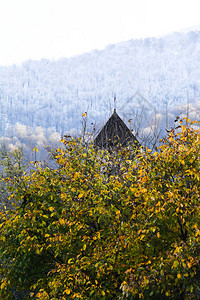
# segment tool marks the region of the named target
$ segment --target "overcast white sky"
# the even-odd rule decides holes
[[[68,57],[87,52],[93,49],[103,49],[109,44],[137,38],[163,35],[173,31],[177,31],[186,28],[200,25],[200,0],[0,0],[0,65],[6,65],[21,62],[28,59],[55,58],[64,57]]]

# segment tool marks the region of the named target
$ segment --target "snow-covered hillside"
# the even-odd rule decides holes
[[[64,58],[56,61],[47,60],[35,61],[27,61],[20,65],[5,67],[0,67],[0,137],[28,134],[34,136],[36,130],[49,135],[68,131],[81,128],[82,113],[88,111],[88,126],[93,122],[98,130],[113,110],[114,104],[113,98],[115,94],[117,99],[116,105],[118,113],[127,121],[132,118],[132,126],[138,127],[134,122],[140,116],[143,120],[140,125],[143,131],[147,133],[156,121],[166,127],[180,113],[188,114],[193,118],[199,118],[200,98],[200,31],[191,31],[171,34],[161,38],[149,38],[137,40],[132,40],[109,46],[104,50],[100,51],[96,50],[86,54],[68,59]]]

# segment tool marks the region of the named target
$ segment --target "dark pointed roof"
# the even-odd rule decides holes
[[[95,139],[94,144],[99,147],[102,148],[107,149],[115,147],[121,145],[119,146],[125,147],[129,145],[130,143],[133,144],[139,144],[137,140],[126,125],[119,116],[116,112],[115,108],[114,111],[112,115]]]

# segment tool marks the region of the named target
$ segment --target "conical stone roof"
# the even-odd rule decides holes
[[[130,144],[140,145],[139,144],[137,140],[130,130],[122,120],[116,112],[115,108],[114,111],[112,115],[105,125],[99,133],[96,138],[94,142],[95,145],[101,148],[107,149],[119,146],[124,147],[128,146]]]

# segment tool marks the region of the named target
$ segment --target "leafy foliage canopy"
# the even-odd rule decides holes
[[[11,200],[15,198],[16,206],[5,212],[1,212],[0,237],[1,285],[0,296],[12,300],[13,289],[17,286],[19,290],[24,290],[28,298],[39,299],[189,299],[200,299],[199,266],[200,211],[199,198],[200,189],[199,178],[199,169],[200,131],[194,122],[187,121],[186,125],[180,124],[177,129],[172,129],[155,154],[147,149],[133,154],[133,149],[122,149],[112,154],[105,151],[97,151],[91,146],[87,149],[75,140],[63,141],[66,147],[57,150],[58,169],[41,169],[38,165],[32,173],[23,175],[17,188],[13,189]]]

